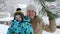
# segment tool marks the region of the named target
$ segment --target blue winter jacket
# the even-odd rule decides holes
[[[30,23],[30,18],[25,16],[22,22],[15,20],[13,20],[13,22],[9,28],[8,27],[8,31],[7,34],[34,34],[34,30],[31,24]]]

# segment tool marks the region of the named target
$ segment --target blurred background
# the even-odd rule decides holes
[[[24,13],[25,16],[26,14],[27,9],[26,9],[29,4],[30,4],[34,5],[37,9],[36,8],[37,14],[37,15],[41,16],[44,22],[44,23],[49,25],[49,21],[47,15],[47,13],[41,10],[44,10],[42,9],[44,5],[45,9],[47,9],[54,14],[58,15],[59,16],[60,16],[60,0],[55,0],[47,1],[49,0],[44,1],[40,0],[0,0],[0,34],[7,34],[6,33],[9,26],[10,26],[11,20],[13,20],[14,11],[15,13],[17,8],[21,8]],[[56,17],[56,24],[58,27],[57,29],[56,27],[56,32],[52,33],[47,32],[43,31],[43,34],[46,34],[44,33],[49,34],[59,34],[60,32],[60,17],[58,17],[57,19]],[[43,1],[43,6],[42,4]],[[4,32],[5,33],[3,33],[3,32]]]

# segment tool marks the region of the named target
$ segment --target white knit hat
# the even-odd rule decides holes
[[[36,7],[33,5],[28,5],[27,8],[27,10],[34,10],[36,13]]]

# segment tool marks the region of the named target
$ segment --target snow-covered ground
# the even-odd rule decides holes
[[[7,30],[9,26],[2,24],[0,24],[0,34],[6,34],[7,32]],[[53,33],[51,33],[44,31],[43,30],[43,34],[60,34],[60,29],[55,29],[57,30]]]
[[[60,34],[60,29],[55,29],[57,30],[53,33],[48,32],[44,31],[43,30],[43,34]]]
[[[0,34],[6,34],[7,32],[7,30],[9,26],[2,24],[0,24]]]

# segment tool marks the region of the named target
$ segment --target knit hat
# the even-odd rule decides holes
[[[36,6],[35,6],[31,4],[32,5],[28,5],[27,7],[27,11],[30,10],[34,10],[35,14],[38,15],[38,12],[36,10]]]
[[[15,16],[18,15],[20,15],[23,19],[24,15],[23,13],[18,11],[19,12],[15,12],[14,14],[14,18],[15,20]]]
[[[33,5],[28,5],[27,8],[27,10],[34,10],[36,13],[36,7]]]

